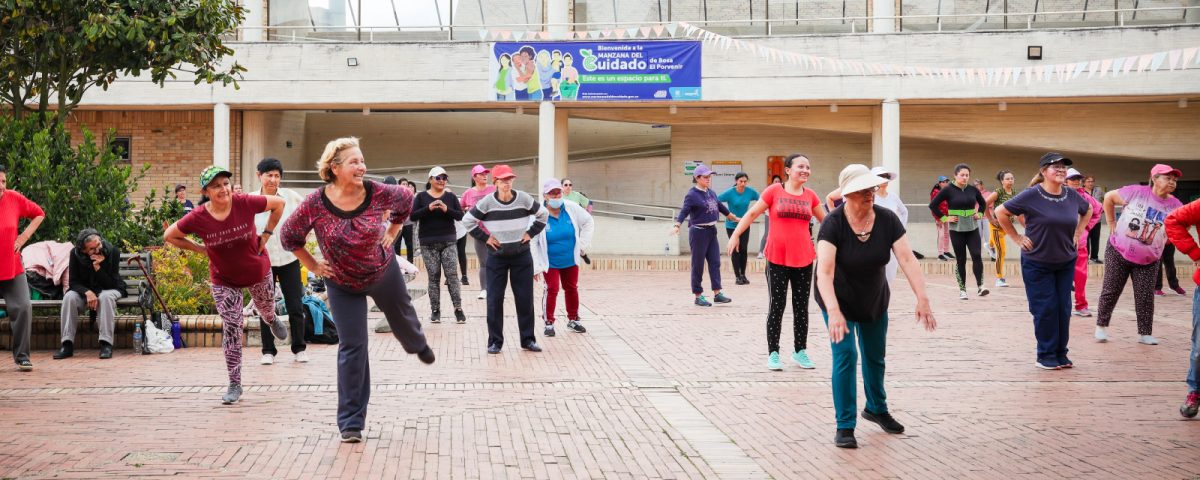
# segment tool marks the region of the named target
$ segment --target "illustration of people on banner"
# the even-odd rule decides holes
[[[490,76],[491,96],[497,101],[569,101],[692,100],[701,100],[701,43],[696,41],[627,42],[497,42],[492,45]]]

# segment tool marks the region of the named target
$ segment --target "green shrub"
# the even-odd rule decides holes
[[[209,259],[204,255],[170,246],[154,249],[152,262],[156,286],[160,295],[170,311],[176,315],[210,314],[216,313],[214,301],[212,297],[209,269]]]

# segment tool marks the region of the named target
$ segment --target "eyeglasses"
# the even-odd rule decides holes
[[[1051,164],[1046,168],[1050,168],[1059,171],[1066,171],[1068,170],[1068,166],[1064,164],[1060,163],[1053,163],[1055,164]]]
[[[434,177],[435,180],[442,181],[447,181],[448,179],[448,175],[444,174]]]

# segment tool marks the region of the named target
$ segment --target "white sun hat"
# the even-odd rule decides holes
[[[878,186],[889,181],[873,173],[863,164],[851,164],[844,168],[839,175],[839,187],[843,195],[845,195]]]

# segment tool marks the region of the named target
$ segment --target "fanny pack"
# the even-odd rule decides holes
[[[493,251],[491,255],[502,258],[511,258],[520,256],[526,254],[530,251],[530,247],[529,243],[524,243],[517,241],[519,242],[505,243],[500,244],[500,248]]]

